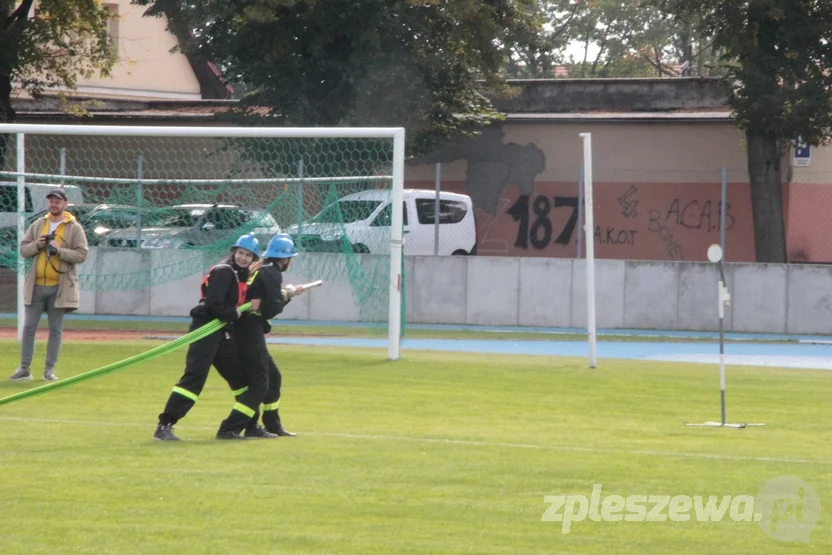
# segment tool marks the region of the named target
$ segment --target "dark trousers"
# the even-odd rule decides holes
[[[159,415],[159,422],[163,424],[175,424],[186,415],[196,402],[206,382],[212,365],[216,367],[221,376],[230,384],[240,384],[242,372],[237,348],[233,340],[226,332],[221,330],[189,345],[186,357],[186,365],[183,375],[174,387],[165,406],[164,412]],[[195,330],[208,322],[193,319],[188,331]]]
[[[269,361],[268,384],[267,393],[263,405],[262,421],[268,431],[273,432],[279,430],[281,426],[278,410],[281,392],[282,378],[280,371],[272,357],[269,355]]]
[[[267,395],[269,364],[270,356],[265,342],[264,327],[259,317],[241,318],[235,326],[233,337],[238,349],[242,371],[247,387],[236,396],[237,401],[227,419],[221,423],[219,431],[238,433],[247,427],[257,422],[260,407]]]

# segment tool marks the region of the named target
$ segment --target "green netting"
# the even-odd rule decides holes
[[[38,135],[26,134],[25,139],[25,213],[27,225],[47,212],[46,192],[60,185],[69,197],[68,210],[84,225],[91,248],[90,258],[79,268],[81,289],[85,291],[153,289],[202,273],[225,256],[240,235],[255,232],[263,250],[271,237],[282,231],[292,235],[301,254],[293,262],[292,277],[309,280],[322,279],[329,283],[332,302],[353,303],[359,320],[384,323],[388,317],[390,270],[389,264],[393,139],[200,138]],[[0,136],[0,264],[7,274],[17,272],[17,213],[18,207],[16,135]],[[11,287],[0,288],[5,307],[15,297]],[[197,293],[184,289],[181,293],[191,300]],[[119,313],[109,306],[103,312]]]

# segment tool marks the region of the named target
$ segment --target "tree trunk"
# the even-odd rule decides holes
[[[746,134],[748,153],[748,167],[750,182],[756,256],[757,263],[786,263],[785,233],[782,200],[781,169],[781,154],[779,142],[774,135],[757,133],[748,130]]]

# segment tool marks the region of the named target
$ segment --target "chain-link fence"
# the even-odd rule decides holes
[[[60,186],[70,202],[65,210],[83,226],[91,249],[87,261],[79,267],[78,287],[87,292],[148,290],[200,274],[228,255],[230,248],[242,235],[254,233],[262,251],[278,232],[292,235],[302,255],[291,266],[295,275],[342,285],[357,307],[357,319],[369,322],[385,322],[389,315],[391,213],[393,138],[302,137],[163,136],[109,135],[104,127],[99,134],[0,134],[0,221],[0,310],[12,311],[16,309],[18,283],[33,261],[18,266],[18,217],[24,215],[23,231],[33,228],[39,237],[50,232],[47,193]],[[188,293],[189,298],[198,299],[197,289]]]

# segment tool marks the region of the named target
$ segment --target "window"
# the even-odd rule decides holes
[[[108,3],[103,6],[109,11],[110,16],[107,22],[107,26],[106,30],[108,43],[114,50],[117,56],[119,53],[119,5]]]
[[[467,213],[467,207],[464,202],[447,200],[440,200],[439,207],[440,211],[439,218],[439,224],[454,224],[462,221]],[[416,200],[416,206],[419,223],[424,224],[435,224],[435,199],[422,198]]]
[[[370,226],[386,227],[391,225],[392,213],[392,203],[388,203],[378,215]],[[403,225],[408,225],[408,214],[406,202],[403,202]]]
[[[163,209],[157,212],[151,212],[146,219],[143,225],[158,227],[193,227],[200,221],[205,211],[200,209],[175,208],[173,209]]]
[[[311,221],[318,223],[350,223],[365,220],[372,214],[381,203],[381,201],[369,200],[342,200],[328,206],[312,219]]]
[[[111,229],[123,229],[131,227],[138,223],[138,215],[136,211],[131,211],[127,209],[114,208],[112,209],[103,209],[91,214],[74,214],[83,223],[93,223],[98,227],[103,227]]]
[[[215,225],[215,229],[219,230],[232,229],[237,229],[243,227],[250,220],[251,215],[243,211],[236,209],[215,209],[208,212],[205,219],[206,223],[211,223]]]
[[[9,212],[17,212],[18,208],[18,204],[17,185],[13,185],[9,186],[0,186],[0,211]],[[27,186],[25,189],[25,204],[24,211],[27,213],[32,213],[33,209],[30,190]]]

